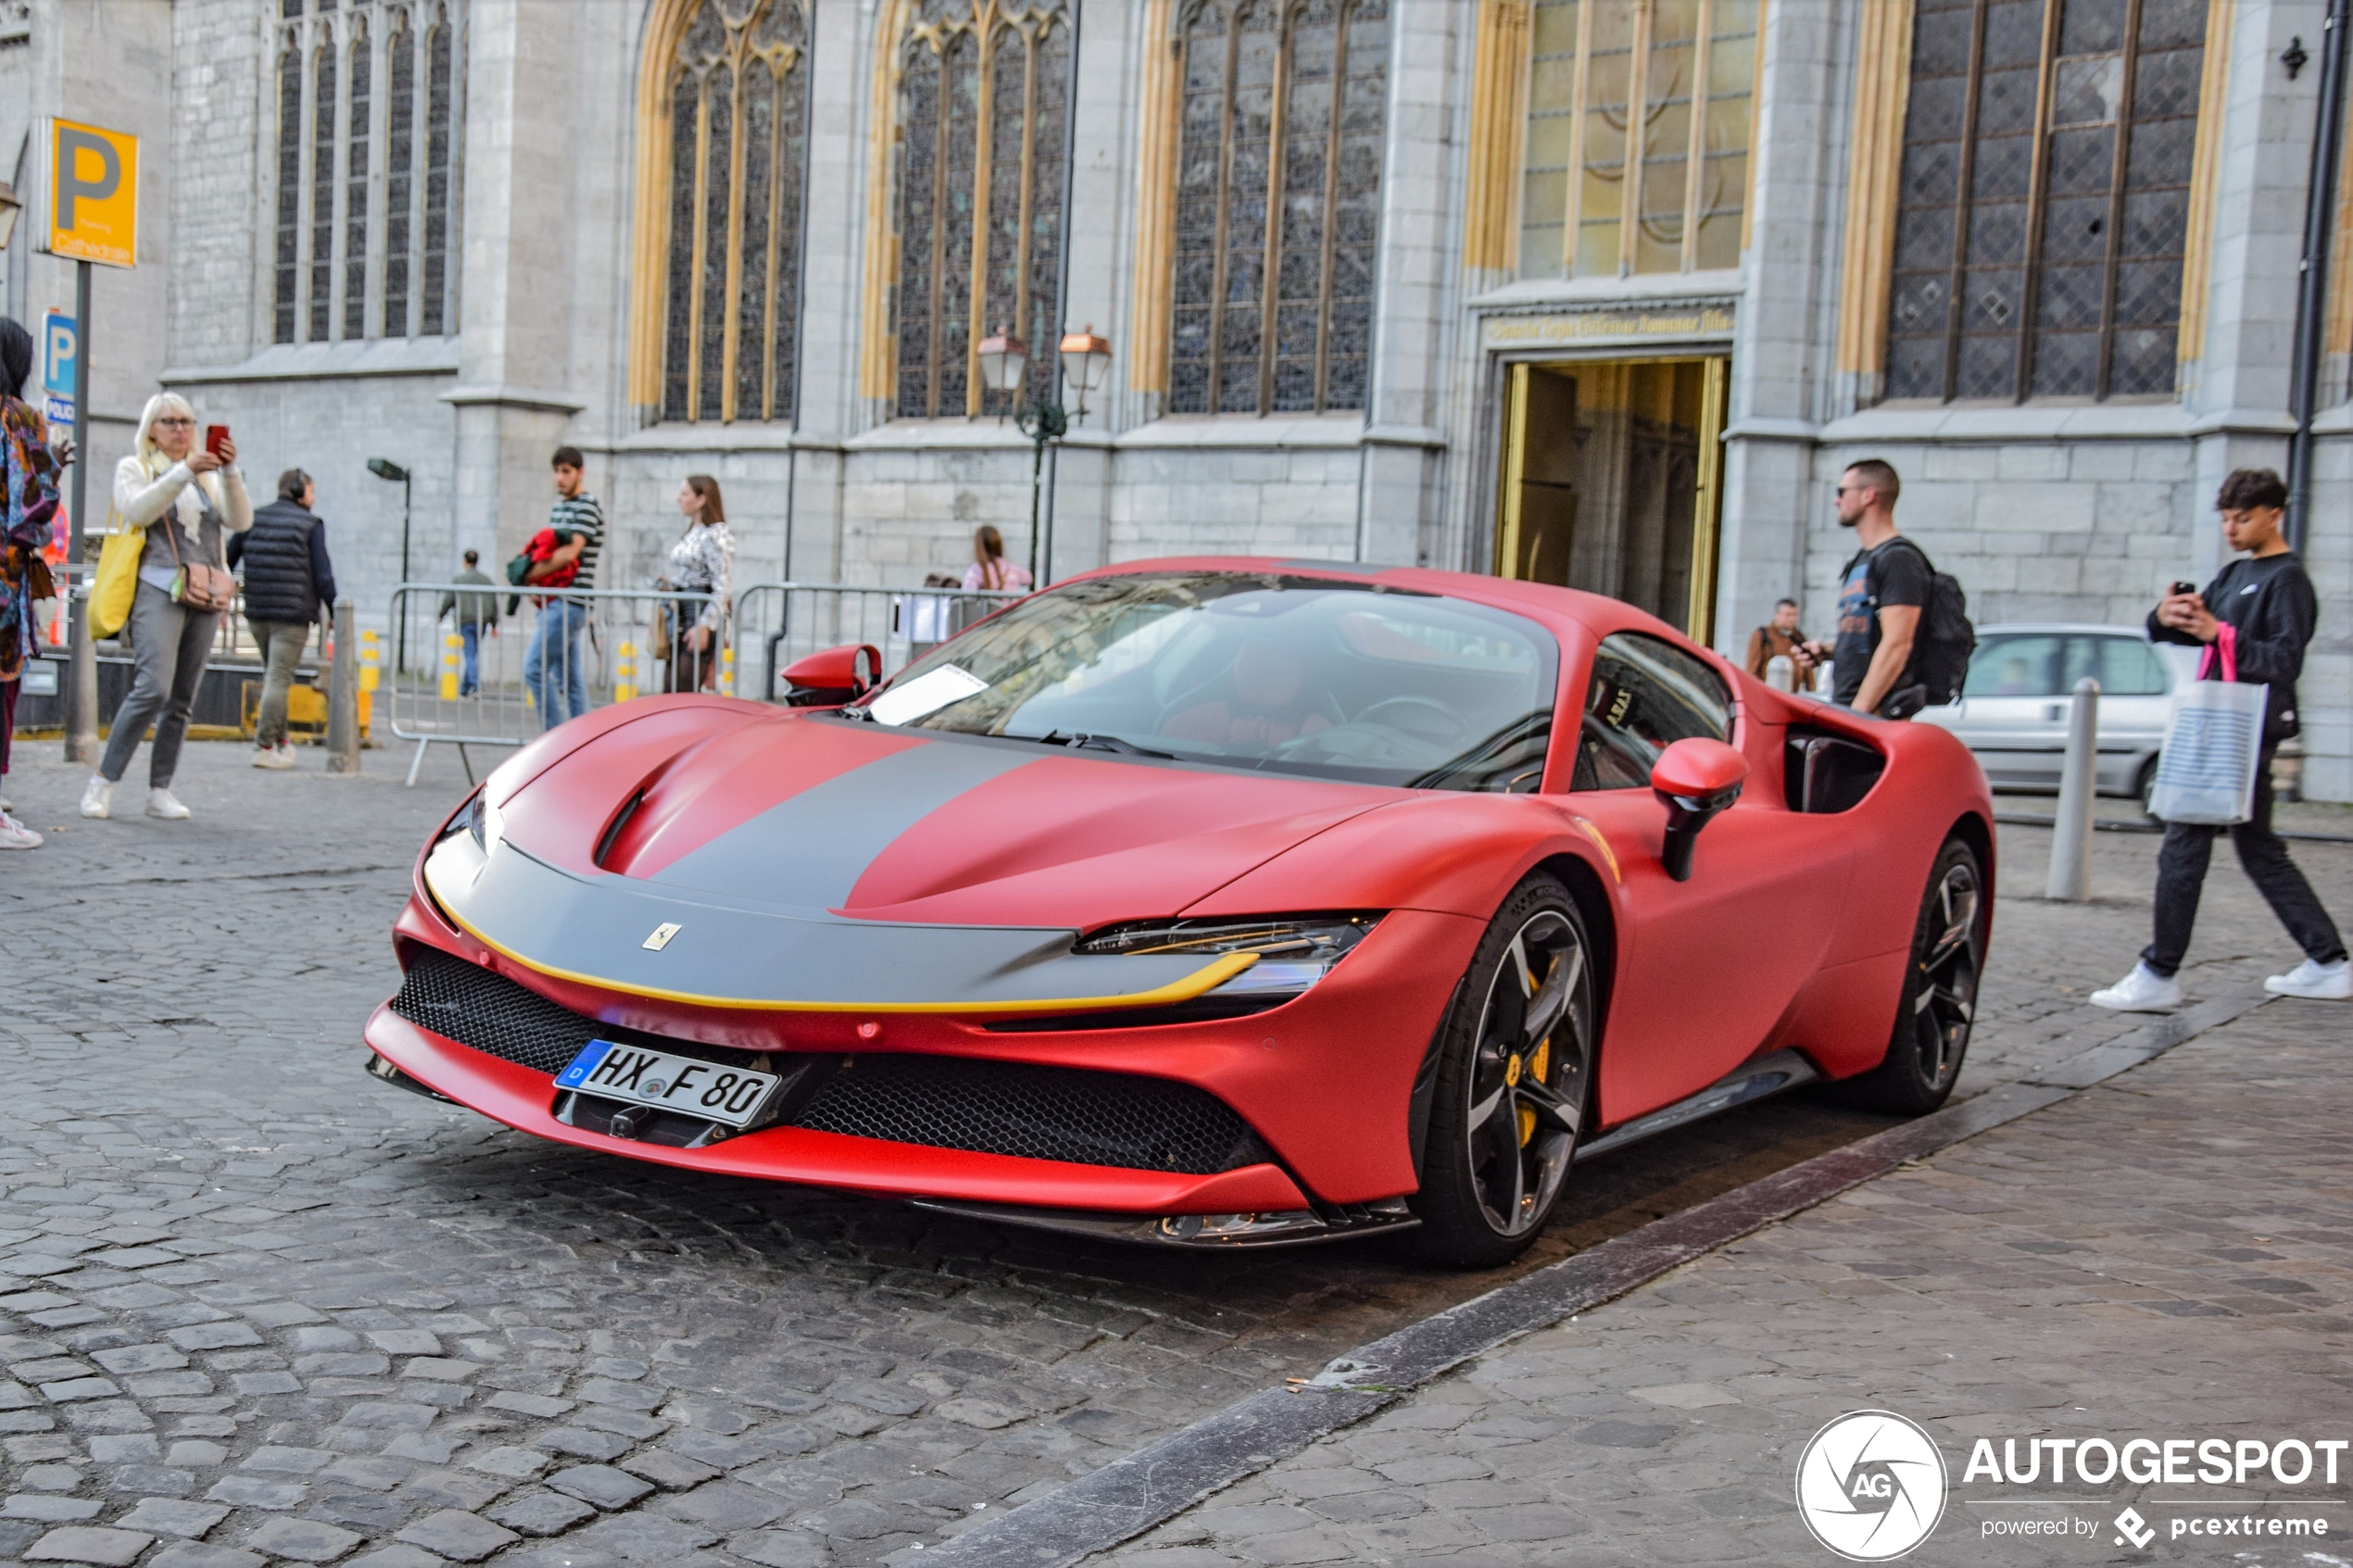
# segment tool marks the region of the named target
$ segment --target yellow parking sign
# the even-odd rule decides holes
[[[138,137],[131,134],[55,118],[43,123],[39,166],[44,178],[36,233],[40,249],[62,257],[127,269],[135,265]]]

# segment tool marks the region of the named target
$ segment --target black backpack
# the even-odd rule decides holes
[[[1961,693],[1977,641],[1972,622],[1968,616],[1966,594],[1956,578],[1938,570],[1917,543],[1900,535],[1880,548],[1901,545],[1917,553],[1929,572],[1930,583],[1916,634],[1909,666],[1898,686],[1923,685],[1927,705],[1937,706],[1955,701]],[[1879,607],[1876,592],[1871,596],[1870,607],[1874,616]]]

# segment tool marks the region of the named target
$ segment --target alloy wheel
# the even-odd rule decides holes
[[[1934,924],[1918,954],[1914,1008],[1920,1074],[1925,1087],[1940,1090],[1948,1085],[1969,1043],[1982,960],[1982,929],[1979,877],[1973,861],[1964,857],[1946,866],[1932,895]]]
[[[1469,1064],[1470,1081],[1465,1099],[1470,1181],[1490,1226],[1501,1236],[1519,1236],[1542,1221],[1567,1172],[1587,1101],[1592,1016],[1592,982],[1584,947],[1571,920],[1554,909],[1534,912],[1513,936],[1493,976],[1480,1015]]]

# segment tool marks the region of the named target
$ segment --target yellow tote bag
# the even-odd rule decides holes
[[[92,635],[96,638],[111,637],[120,632],[129,618],[135,596],[138,568],[144,552],[145,528],[121,526],[104,539],[89,603],[88,617]]]

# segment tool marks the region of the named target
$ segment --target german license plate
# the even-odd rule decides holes
[[[592,1040],[554,1080],[560,1088],[654,1107],[742,1128],[760,1112],[781,1080],[775,1075],[674,1055],[606,1040]]]

